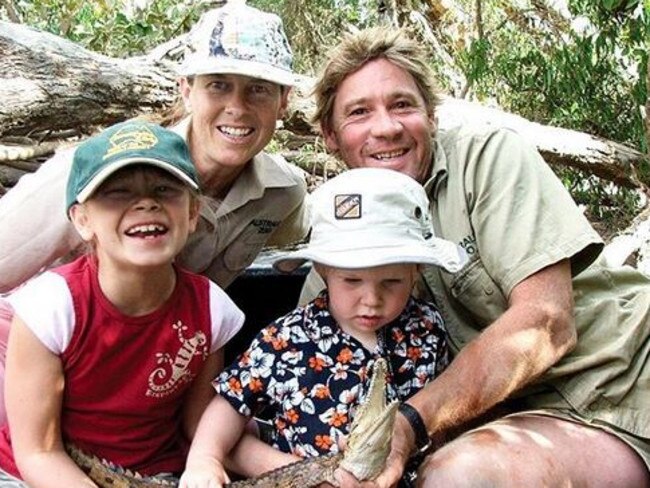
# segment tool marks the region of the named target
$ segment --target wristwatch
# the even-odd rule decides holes
[[[418,411],[414,407],[407,403],[400,403],[397,410],[407,419],[415,435],[416,449],[417,449],[415,455],[423,453],[428,450],[432,443],[432,441],[428,435],[426,427],[422,418]]]

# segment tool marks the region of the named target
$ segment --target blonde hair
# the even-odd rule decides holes
[[[179,89],[179,91],[172,105],[169,106],[158,112],[148,115],[147,119],[164,127],[170,127],[175,125],[181,121],[191,113],[186,108],[186,107]],[[185,77],[190,85],[194,83],[194,77]]]
[[[360,69],[369,62],[378,59],[385,59],[408,72],[413,78],[424,100],[428,113],[433,116],[436,107],[440,102],[439,93],[434,76],[426,60],[426,51],[412,39],[408,35],[404,29],[394,30],[383,26],[366,29],[356,33],[346,35],[340,43],[331,51],[317,80],[313,92],[316,102],[316,110],[311,119],[312,123],[330,129],[334,103],[338,88],[346,77]]]

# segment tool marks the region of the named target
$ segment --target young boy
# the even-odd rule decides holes
[[[186,470],[181,479],[181,487],[201,487],[206,480],[227,481],[222,461],[240,436],[248,419],[264,408],[274,426],[273,445],[280,450],[303,458],[338,451],[340,438],[346,435],[356,408],[364,399],[372,366],[377,358],[384,357],[389,365],[388,400],[406,400],[444,369],[449,360],[442,319],[435,306],[410,296],[422,265],[436,265],[454,273],[463,265],[465,256],[455,244],[435,238],[428,210],[428,200],[423,188],[413,179],[395,171],[383,169],[358,169],[348,171],[325,183],[312,194],[312,233],[308,246],[274,263],[281,271],[291,271],[310,259],[327,284],[327,289],[314,301],[283,316],[261,331],[248,349],[213,382],[219,396],[214,398],[202,418],[190,451]]]
[[[69,218],[92,251],[69,264],[47,271],[9,297],[16,313],[11,330],[7,358],[7,407],[9,424],[4,426],[0,440],[0,481],[13,486],[56,487],[95,486],[66,453],[64,446],[68,442],[85,452],[149,476],[182,472],[188,445],[203,410],[214,393],[209,382],[223,368],[223,345],[242,327],[243,314],[215,283],[177,267],[173,261],[196,226],[200,204],[198,195],[199,181],[183,138],[154,124],[136,121],[115,125],[77,147],[67,187],[66,206]]]

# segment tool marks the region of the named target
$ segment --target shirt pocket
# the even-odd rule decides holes
[[[250,265],[255,259],[265,245],[270,235],[269,233],[260,233],[257,228],[253,226],[249,226],[226,248],[224,255],[224,263],[227,269],[234,271],[241,271]]]
[[[478,325],[483,328],[491,324],[505,312],[508,306],[507,299],[502,292],[501,289],[488,273],[478,255],[474,255],[472,259],[462,270],[455,274],[451,286],[452,296],[471,314]]]

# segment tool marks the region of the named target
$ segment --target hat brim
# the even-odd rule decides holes
[[[462,248],[449,241],[435,238],[435,242],[428,241],[431,245],[390,246],[341,250],[331,250],[308,246],[303,249],[292,252],[274,262],[273,266],[281,272],[290,273],[306,262],[310,261],[338,268],[349,269],[355,269],[402,263],[428,264],[440,267],[451,273],[459,271],[467,261],[467,257]]]
[[[207,59],[203,56],[190,56],[181,65],[177,72],[181,76],[194,76],[210,74],[230,74],[246,76],[264,80],[286,86],[294,86],[298,84],[297,76],[292,72],[262,63],[253,61],[232,59],[228,57],[216,57]]]
[[[76,202],[83,203],[96,191],[98,187],[112,175],[119,170],[125,167],[138,164],[148,165],[160,168],[170,173],[193,189],[198,190],[199,188],[195,181],[181,170],[175,166],[163,160],[158,159],[137,157],[138,158],[128,158],[114,162],[104,167],[94,175],[81,191],[77,195]]]

